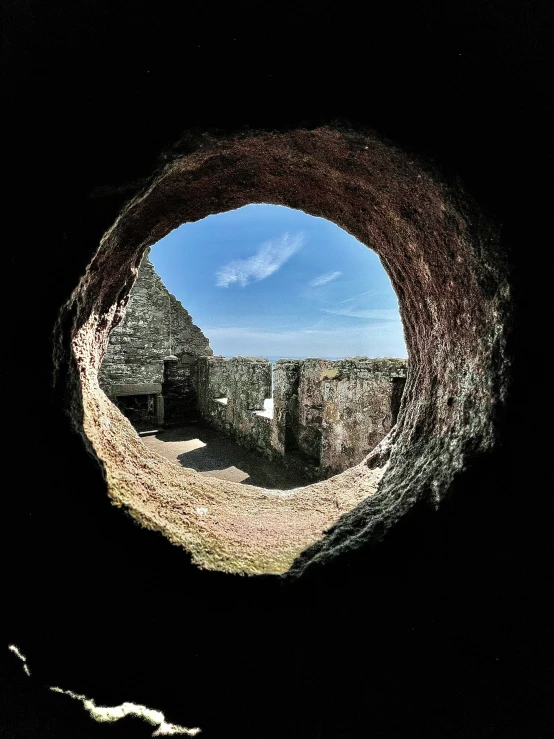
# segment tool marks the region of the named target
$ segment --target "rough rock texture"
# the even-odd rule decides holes
[[[329,534],[302,555],[293,568],[295,573],[371,539],[377,541],[417,503],[439,507],[455,478],[473,456],[492,450],[498,442],[497,419],[507,395],[510,362],[505,352],[506,334],[510,324],[510,296],[505,255],[499,247],[497,232],[458,186],[444,182],[434,170],[368,133],[325,127],[319,129],[188,139],[188,154],[168,153],[167,163],[125,208],[116,224],[106,233],[93,260],[60,319],[60,330],[76,314],[73,330],[73,371],[80,375],[80,388],[71,400],[83,408],[85,434],[108,471],[110,497],[119,500],[122,469],[114,467],[113,447],[120,443],[115,428],[107,433],[97,412],[97,373],[112,327],[124,310],[144,249],[182,223],[252,202],[284,204],[333,221],[377,251],[397,293],[411,368],[398,421],[390,437],[368,461],[372,467],[388,465],[377,494],[343,518]],[[148,471],[132,469],[126,474],[133,483],[125,492],[127,500],[137,486],[136,515],[145,522],[141,490],[149,490]],[[183,484],[189,492],[197,482],[187,477]],[[133,457],[129,448],[117,465]],[[242,568],[238,560],[225,566]],[[124,444],[141,444],[128,438]]]
[[[276,362],[273,377],[273,415],[274,421],[271,441],[272,447],[282,455],[288,450],[293,449],[297,433],[298,425],[298,396],[297,392],[300,375],[301,360],[280,359]]]
[[[213,400],[225,398],[226,416],[228,427],[234,426],[239,430],[243,421],[242,417],[246,412],[250,415],[257,410],[263,410],[265,398],[271,398],[271,386],[272,366],[267,358],[237,356],[230,359],[218,357],[200,357],[197,366],[197,382],[200,406],[204,415],[209,418],[214,409]]]
[[[239,357],[229,360],[227,375],[227,384],[228,410],[232,419],[235,415],[235,407],[238,414],[242,409],[250,411],[263,410],[265,399],[271,397],[271,365],[268,359],[255,357]]]
[[[199,566],[228,573],[280,575],[287,571],[302,551],[319,540],[327,529],[335,524],[344,514],[375,493],[383,472],[382,468],[370,469],[363,463],[332,479],[289,490],[269,489],[206,477],[188,468],[182,468],[146,448],[127,419],[123,417],[103,393],[97,393],[87,398],[86,432],[94,438],[96,418],[108,439],[118,438],[119,442],[110,452],[113,456],[106,466],[109,490],[115,505],[123,507],[145,528],[162,531],[172,543],[185,547],[192,557],[192,561]]]
[[[197,365],[197,376],[196,383],[198,395],[198,401],[201,412],[206,415],[209,413],[209,406],[208,401],[214,398],[227,398],[230,379],[228,375],[229,364],[225,357],[216,355],[204,357]]]
[[[223,357],[202,357],[197,360],[197,379],[199,410],[202,416],[210,425],[235,439],[240,444],[248,449],[254,450],[272,459],[274,455],[271,445],[271,419],[256,412],[264,410],[264,400],[271,397],[271,387],[272,367],[268,359],[264,358],[239,356],[228,360]]]
[[[317,455],[320,467],[326,476],[340,472],[359,462],[380,442],[393,426],[393,388],[406,380],[406,360],[360,358],[353,360],[340,360],[327,365],[327,371],[314,360],[302,363],[299,386],[300,432],[297,441],[298,448],[302,449],[309,438],[308,453]],[[315,433],[311,438],[305,433],[311,426]],[[309,387],[313,393],[307,392]]]

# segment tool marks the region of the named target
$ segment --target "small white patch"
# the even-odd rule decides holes
[[[115,722],[126,716],[135,716],[158,728],[152,733],[152,737],[174,735],[182,735],[195,736],[202,731],[197,727],[191,729],[174,724],[167,723],[162,712],[142,705],[126,702],[118,706],[97,706],[93,700],[79,694],[56,687],[49,687],[54,692],[64,694],[81,702],[84,708],[96,722]]]
[[[440,495],[441,487],[437,480],[433,480],[431,483],[431,486],[433,498],[436,506],[441,502],[441,493]]]
[[[208,513],[208,508],[200,506],[199,506],[195,508],[196,513],[201,516],[202,516]]]
[[[179,734],[183,734],[183,727],[174,724],[170,724],[163,722],[158,728],[154,733],[153,731],[152,737],[163,736],[175,735]],[[192,729],[187,729],[186,732],[189,736],[194,736],[200,733],[201,729],[196,727]]]
[[[111,425],[111,423],[109,419],[108,418],[104,418],[102,421],[102,425],[104,428],[109,429]]]
[[[341,271],[332,271],[320,275],[309,282],[308,285],[312,287],[316,287],[324,285],[336,279],[343,274]]]
[[[296,496],[298,491],[301,487],[288,490],[272,489],[264,489],[262,497],[264,499],[268,496],[270,496],[287,499]]]
[[[27,676],[31,676],[30,670],[26,663],[26,658],[20,651],[16,645],[11,644],[7,648],[18,657],[23,663],[23,669]]]
[[[259,410],[254,412],[255,416],[266,418],[273,419],[274,413],[274,402],[273,398],[269,398],[264,400],[264,410]]]
[[[17,657],[24,662],[26,661],[26,657],[19,651],[18,647],[12,644],[8,646],[8,649],[13,652],[12,653],[16,654]]]

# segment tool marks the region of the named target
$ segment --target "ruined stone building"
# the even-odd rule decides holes
[[[196,402],[193,375],[196,358],[213,354],[207,339],[178,300],[170,294],[157,274],[147,252],[143,259],[122,321],[111,333],[108,347],[99,375],[100,386],[119,408],[138,426],[185,422],[195,412]]]
[[[318,479],[340,472],[360,462],[388,432],[396,421],[406,376],[407,361],[402,359],[372,359],[360,357],[334,361],[322,359],[280,359],[273,367],[267,358],[214,356],[207,339],[178,300],[169,293],[146,254],[142,261],[125,314],[120,324],[112,331],[98,380],[103,390],[138,429],[182,425],[200,420],[232,437],[240,444],[278,463],[301,469],[309,478]]]

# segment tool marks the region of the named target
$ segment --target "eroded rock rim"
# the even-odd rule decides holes
[[[498,420],[510,382],[506,343],[511,317],[509,278],[496,227],[487,221],[459,184],[447,183],[429,166],[370,133],[343,128],[323,127],[311,130],[192,136],[165,156],[163,165],[127,204],[104,237],[85,274],[61,313],[57,328],[59,363],[66,359],[69,376],[66,402],[72,421],[103,466],[112,503],[125,507],[140,524],[162,531],[170,540],[185,547],[198,565],[231,572],[302,574],[311,564],[324,563],[345,552],[379,540],[418,501],[438,508],[454,482],[474,456],[488,453],[499,443]],[[296,208],[334,222],[378,254],[398,296],[410,365],[397,425],[358,468],[297,491],[298,515],[309,521],[310,536],[281,530],[277,506],[262,527],[209,525],[192,510],[217,505],[223,495],[241,523],[254,502],[229,482],[223,491],[218,482],[172,466],[144,448],[135,432],[98,388],[97,375],[112,327],[120,320],[145,249],[183,223],[253,203],[268,203]],[[348,503],[348,513],[338,508],[334,520],[312,521],[318,495]],[[251,488],[259,497],[257,505],[272,492]]]

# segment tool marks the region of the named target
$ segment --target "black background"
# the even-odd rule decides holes
[[[546,2],[468,2],[370,5],[351,2],[238,3],[32,2],[21,0],[4,4],[3,84],[4,158],[3,332],[6,355],[0,368],[4,402],[3,585],[6,643],[16,643],[27,656],[33,677],[25,676],[17,659],[5,650],[1,729],[6,737],[149,737],[153,728],[131,718],[109,726],[92,722],[76,702],[45,690],[50,684],[73,690],[110,706],[126,699],[164,710],[169,721],[202,728],[204,737],[302,738],[379,737],[549,737],[550,520],[547,513],[552,484],[549,420],[552,410],[549,351],[550,278],[552,9]],[[58,313],[125,198],[124,185],[152,172],[160,155],[185,129],[283,128],[338,121],[364,126],[434,161],[448,177],[458,176],[486,211],[502,222],[502,241],[512,263],[516,321],[511,342],[514,380],[505,421],[504,448],[465,476],[449,501],[435,517],[416,511],[378,549],[368,548],[292,585],[273,578],[234,577],[191,568],[187,555],[110,508],[99,467],[72,433],[51,392],[52,329]]]

